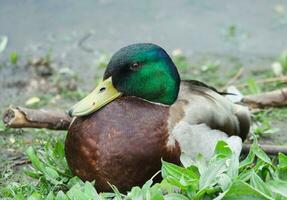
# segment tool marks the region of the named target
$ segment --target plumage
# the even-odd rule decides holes
[[[161,163],[161,158],[168,161],[178,163],[180,153],[178,148],[166,148],[166,144],[168,139],[168,128],[167,123],[169,108],[165,106],[153,104],[134,97],[122,97],[112,102],[100,110],[86,117],[76,119],[70,128],[66,140],[66,147],[67,159],[74,174],[86,180],[96,180],[97,189],[101,191],[108,191],[110,188],[107,182],[114,184],[122,191],[126,191],[136,185],[142,185],[146,179],[151,177],[160,169]]]
[[[198,81],[181,81],[175,66],[165,51],[157,45],[149,44],[135,44],[122,49],[114,55],[109,63],[102,82],[89,96],[73,107],[70,111],[71,115],[77,116],[68,131],[65,147],[66,158],[73,173],[84,180],[96,180],[96,188],[100,191],[109,191],[110,187],[107,182],[116,185],[120,191],[127,191],[133,186],[141,186],[161,168],[161,159],[178,164],[182,152],[193,158],[200,152],[208,159],[212,154],[217,140],[225,140],[238,155],[241,149],[241,137],[244,141],[249,131],[250,123],[250,114],[247,108],[232,103],[214,88]]]
[[[194,81],[182,81],[181,83],[180,90],[177,101],[170,107],[170,125],[169,129],[170,133],[170,140],[176,140],[180,144],[181,150],[193,158],[199,153],[203,154],[204,156],[208,158],[212,155],[215,145],[218,140],[225,139],[232,135],[239,136],[244,140],[249,132],[250,122],[250,114],[248,108],[237,104],[234,104],[214,90],[202,84],[194,84]],[[179,116],[177,120],[175,116]]]

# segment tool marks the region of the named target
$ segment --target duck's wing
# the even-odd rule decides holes
[[[193,81],[182,81],[178,98],[178,100],[175,104],[175,107],[178,107],[177,103],[185,107],[181,110],[184,112],[184,120],[190,124],[199,124],[203,123],[212,129],[216,129],[221,131],[229,135],[238,135],[244,140],[249,132],[250,122],[250,112],[248,108],[244,106],[237,104],[233,103],[222,95],[214,88],[198,81],[191,80]]]
[[[193,154],[198,151],[198,152],[209,155],[212,154],[216,142],[221,139],[226,139],[232,135],[240,136],[244,140],[249,132],[250,122],[250,113],[248,108],[233,103],[219,93],[216,89],[198,81],[182,81],[177,102],[170,108],[169,131],[171,135],[170,139],[173,137],[178,142],[181,147],[182,151],[186,151],[187,148],[189,152],[188,154]]]
[[[215,88],[200,81],[196,80],[184,80],[180,82],[184,84],[188,84],[190,85],[202,87],[207,88],[214,91],[215,92],[222,95],[232,95],[234,94],[219,91]]]

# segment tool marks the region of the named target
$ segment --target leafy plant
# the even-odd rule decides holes
[[[91,199],[102,200],[106,199],[123,200],[144,199],[167,200],[180,199],[184,200],[191,199],[197,200],[202,199],[226,200],[233,199],[243,200],[248,199],[256,199],[269,200],[273,199],[280,200],[287,199],[287,194],[286,190],[287,182],[287,156],[280,153],[278,156],[278,163],[274,164],[271,160],[258,145],[255,137],[254,142],[249,153],[245,159],[240,161],[238,156],[234,153],[224,141],[219,141],[216,146],[214,156],[209,160],[205,160],[200,154],[195,161],[183,154],[181,158],[183,166],[178,166],[174,164],[162,161],[162,166],[161,173],[163,180],[159,183],[153,183],[153,177],[149,180],[141,187],[134,187],[126,194],[121,194],[114,185],[110,185],[114,193],[98,193],[94,186],[95,182],[83,182],[77,177],[72,177],[64,156],[64,149],[63,140],[59,140],[48,142],[43,149],[35,149],[31,147],[27,149],[27,156],[32,163],[32,167],[26,171],[27,175],[33,178],[34,181],[27,183],[12,183],[1,189],[0,190],[1,197],[8,199],[46,199],[50,200]]]
[[[13,51],[10,55],[10,63],[14,65],[17,65],[19,58],[18,53],[14,52]]]
[[[190,66],[190,64],[187,57],[182,53],[180,49],[177,49],[173,51],[172,57],[173,61],[177,67],[181,70],[185,70],[189,68],[188,67]]]
[[[1,36],[0,39],[0,54],[6,49],[8,42],[8,37],[6,36]]]
[[[287,50],[286,50],[282,52],[279,58],[279,61],[285,72],[287,72]]]
[[[254,79],[251,78],[247,80],[247,84],[248,88],[250,94],[256,94],[261,92],[261,88],[257,85]]]
[[[106,68],[111,57],[111,55],[107,54],[101,54],[96,61],[96,65],[101,68]]]
[[[271,134],[275,133],[279,131],[279,128],[273,128],[271,125],[270,121],[267,119],[262,120],[264,121],[258,121],[253,124],[252,128],[255,135],[260,136],[264,135]]]

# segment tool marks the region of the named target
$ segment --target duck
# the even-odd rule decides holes
[[[122,192],[127,192],[134,186],[141,186],[157,172],[161,169],[162,160],[180,165],[180,157],[183,153],[193,158],[200,153],[208,159],[212,156],[217,141],[224,140],[233,147],[239,147],[249,132],[251,120],[248,108],[242,105],[233,103],[225,97],[225,94],[206,84],[195,80],[181,80],[178,70],[168,53],[160,46],[150,43],[137,43],[121,48],[111,58],[107,66],[102,79],[92,92],[68,110],[69,115],[73,117],[73,121],[68,130],[65,142],[65,154],[67,162],[73,174],[86,181],[95,181],[95,186],[98,191],[111,191],[110,184],[115,186]]]

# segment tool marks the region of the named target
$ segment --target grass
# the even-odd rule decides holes
[[[0,167],[1,171],[0,182],[0,198],[5,199],[93,199],[185,199],[274,199],[287,199],[285,188],[287,187],[287,157],[281,153],[276,157],[270,158],[259,148],[256,137],[260,141],[265,137],[275,137],[280,130],[272,122],[285,122],[287,114],[287,108],[270,108],[254,113],[253,118],[254,123],[253,132],[256,136],[251,150],[247,158],[239,158],[234,155],[224,142],[219,142],[213,158],[208,162],[199,156],[197,160],[193,161],[182,155],[182,166],[178,166],[162,161],[161,173],[163,180],[159,183],[154,183],[152,179],[147,181],[143,187],[135,187],[126,194],[119,193],[115,186],[111,186],[114,192],[110,193],[99,193],[94,189],[95,182],[83,182],[79,178],[73,177],[67,165],[64,155],[64,143],[65,133],[45,130],[14,130],[5,128],[0,122],[0,147],[3,154],[0,158]],[[219,88],[223,87],[227,81],[233,77],[242,66],[241,61],[232,59],[232,68],[225,73],[225,63],[216,59],[202,59],[196,64],[190,64],[189,60],[182,52],[178,52],[172,56],[184,79],[197,79]],[[49,79],[57,91],[40,93],[26,105],[33,108],[50,107],[65,108],[70,102],[74,102],[82,98],[87,93],[69,86],[80,79],[69,69],[56,71]],[[275,77],[271,68],[258,71],[249,71],[247,76],[238,80],[234,85],[239,85],[247,82],[247,86],[240,89],[243,94],[253,94],[280,88],[284,86],[281,82],[266,84],[257,84],[256,80]],[[286,75],[286,53],[283,52],[278,59]],[[97,64],[99,68],[103,67],[107,60],[108,56],[102,56]],[[51,51],[44,57],[51,62]],[[60,98],[57,103],[53,103],[56,95]],[[20,164],[23,160],[32,164]]]
[[[13,51],[10,55],[10,63],[14,65],[17,65],[19,58],[19,57],[18,53],[14,52]]]
[[[254,141],[251,150],[245,159],[240,159],[236,154],[232,152],[228,145],[223,141],[218,142],[212,159],[207,161],[201,155],[194,161],[184,155],[181,156],[182,166],[179,166],[163,161],[161,171],[162,181],[154,184],[152,179],[148,180],[142,187],[134,187],[126,194],[121,194],[115,186],[111,185],[113,193],[98,193],[94,187],[97,184],[93,182],[83,182],[78,177],[73,177],[67,165],[64,155],[64,149],[63,136],[59,139],[54,139],[49,141],[41,148],[30,147],[25,151],[32,165],[25,169],[25,174],[31,178],[21,182],[11,182],[0,189],[0,198],[11,199],[49,199],[53,200],[72,199],[123,199],[127,200],[132,199],[194,199],[248,199],[287,199],[287,193],[285,188],[287,185],[287,155],[281,154],[271,160],[258,145],[256,137],[254,137]]]

